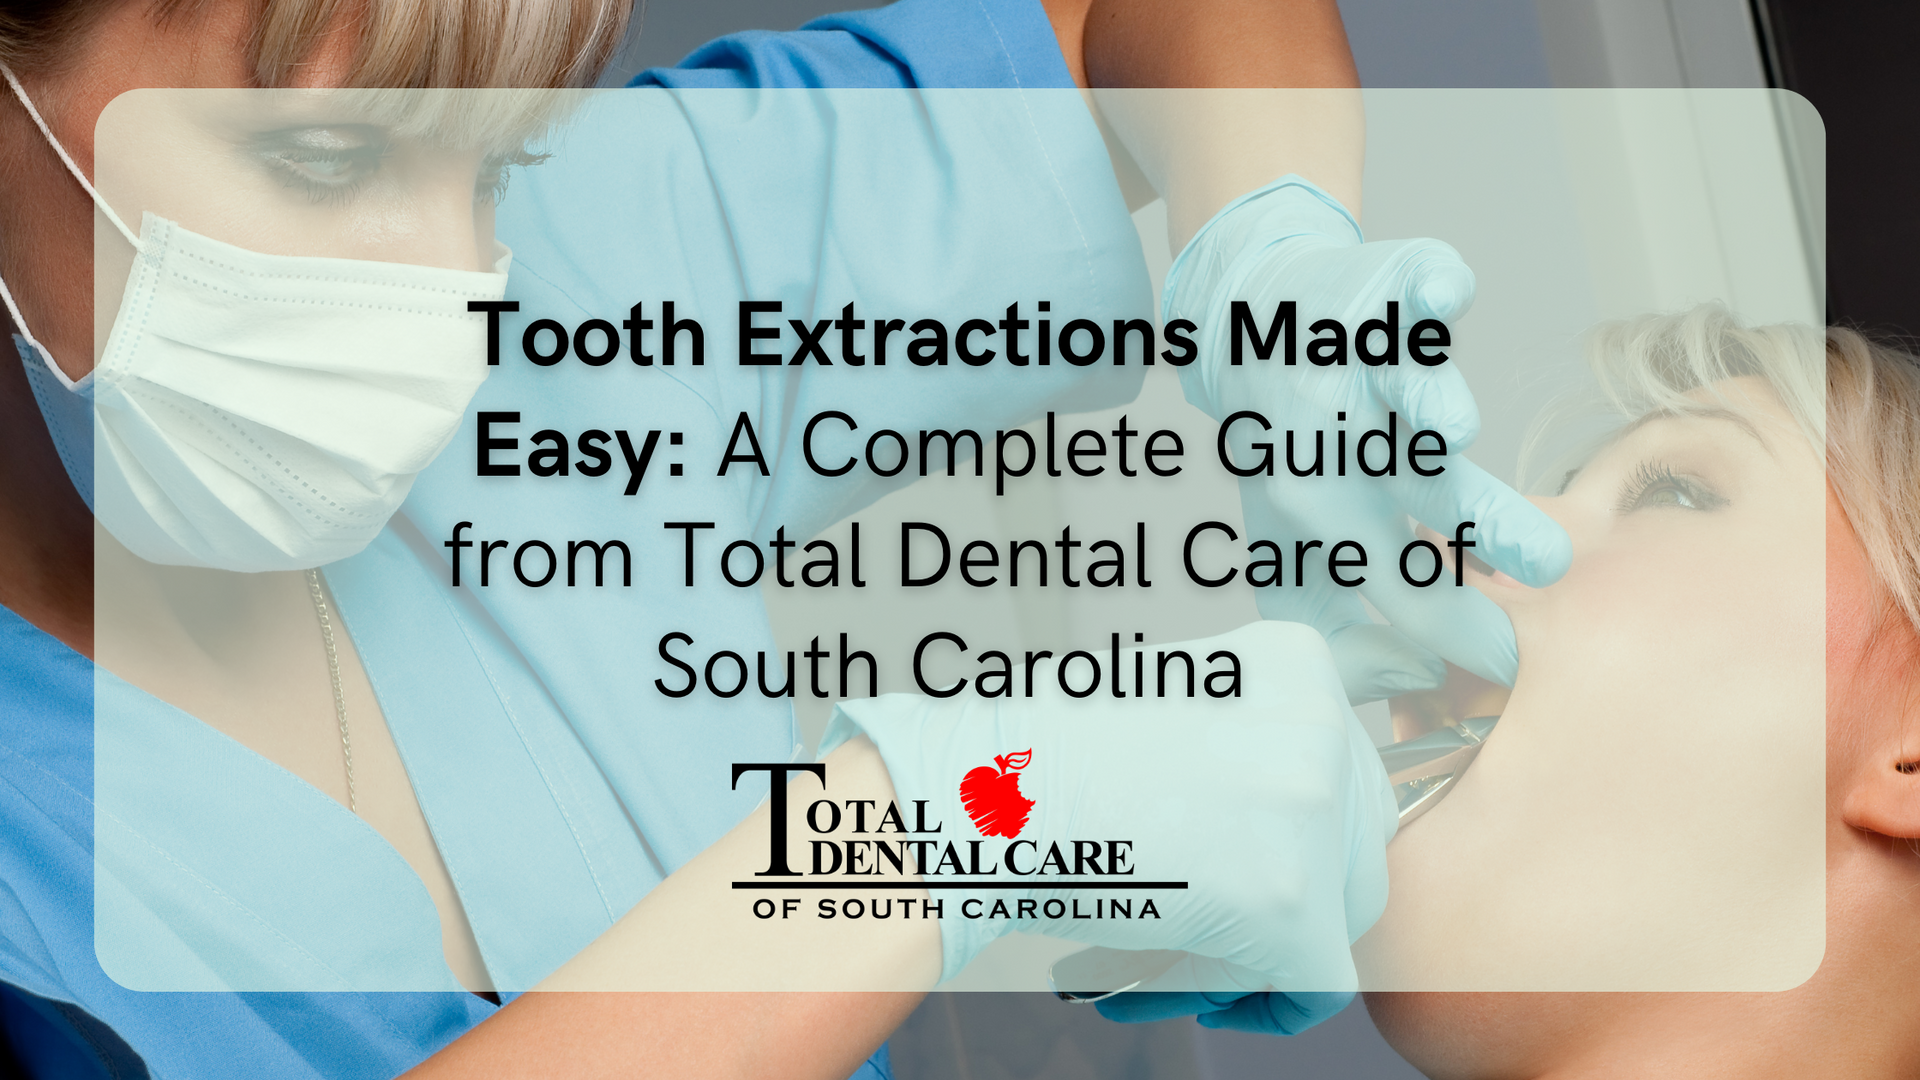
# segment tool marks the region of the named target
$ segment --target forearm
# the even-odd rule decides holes
[[[1134,168],[1168,203],[1169,235],[1176,252],[1219,209],[1238,196],[1288,172],[1306,176],[1359,214],[1364,153],[1364,122],[1356,73],[1335,0],[1044,0],[1070,70],[1081,85],[1090,88],[1098,117],[1121,150],[1114,155],[1123,184]],[[1303,88],[1260,94],[1258,88]]]
[[[421,1080],[565,1076],[573,1080],[643,1076],[651,1080],[713,1080],[733,1077],[774,1080],[845,1080],[904,1021],[923,995],[900,993],[587,993],[535,992],[525,995],[406,1075]]]
[[[840,1080],[852,1073],[906,1016],[939,975],[941,955],[938,919],[848,920],[813,917],[820,891],[800,894],[805,907],[792,918],[754,918],[748,894],[730,889],[734,880],[750,880],[768,864],[769,809],[765,804],[721,840],[665,880],[606,933],[548,979],[407,1075],[417,1078],[550,1076],[751,1077]],[[895,796],[884,766],[869,742],[859,738],[829,757],[827,798],[866,799],[885,807]],[[820,794],[809,776],[794,776],[790,812],[797,819]],[[803,840],[790,843],[789,864],[804,868],[810,855]],[[920,908],[927,894],[918,890],[894,896]],[[808,992],[885,986],[900,992]],[[813,834],[791,826],[790,837]],[[762,893],[776,902],[786,893]]]
[[[1086,0],[1081,51],[1089,85],[1097,87],[1230,88],[1311,87],[1348,88],[1359,85],[1336,2],[1328,0]]]

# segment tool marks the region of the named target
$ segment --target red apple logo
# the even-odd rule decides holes
[[[964,808],[982,836],[1016,837],[1022,830],[1035,803],[1020,793],[1018,771],[1029,764],[1033,752],[1029,749],[1017,753],[994,756],[999,771],[984,766],[971,769],[962,780],[959,791]]]

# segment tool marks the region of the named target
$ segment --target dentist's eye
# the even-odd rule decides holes
[[[1642,509],[1676,508],[1710,512],[1727,504],[1726,500],[1697,478],[1676,474],[1668,465],[1651,461],[1641,463],[1625,480],[1614,510],[1623,514]]]
[[[285,186],[304,192],[312,202],[347,202],[379,171],[390,148],[377,129],[359,126],[330,128],[302,128],[267,133],[256,138],[252,150],[264,164]]]

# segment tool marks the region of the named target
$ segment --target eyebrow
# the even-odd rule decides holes
[[[1683,412],[1669,409],[1657,409],[1644,414],[1629,423],[1594,451],[1594,456],[1620,443],[1641,427],[1651,422],[1670,419],[1697,419],[1720,420],[1731,424],[1750,437],[1771,456],[1777,457],[1752,421],[1739,412],[1721,407],[1709,406]],[[1591,456],[1587,462],[1568,471],[1562,479],[1559,490],[1562,495],[1591,461]]]
[[[1744,415],[1731,409],[1709,406],[1701,409],[1682,411],[1662,409],[1643,414],[1620,430],[1607,444],[1611,446],[1625,439],[1645,424],[1655,421],[1669,419],[1701,419],[1720,420],[1734,425],[1751,438],[1772,456],[1773,451],[1754,424]]]

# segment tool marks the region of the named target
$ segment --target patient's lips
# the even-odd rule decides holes
[[[1523,589],[1528,587],[1503,571],[1497,570],[1473,553],[1470,549],[1463,550],[1465,565],[1463,579],[1467,584],[1482,587],[1489,585],[1515,589]],[[1448,546],[1448,539],[1425,525],[1419,525],[1415,531],[1418,537],[1431,543],[1439,550],[1443,566],[1448,571],[1453,570],[1455,549]]]

